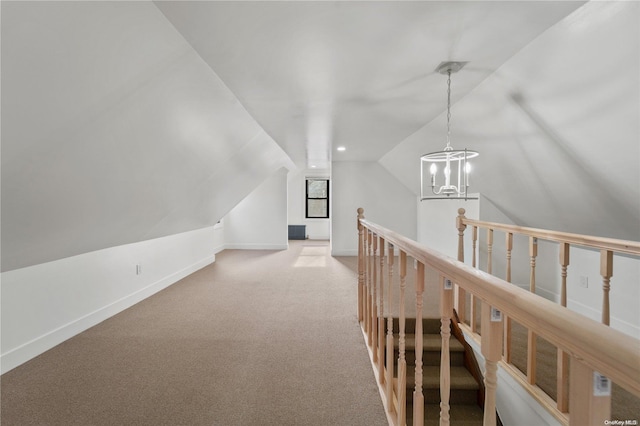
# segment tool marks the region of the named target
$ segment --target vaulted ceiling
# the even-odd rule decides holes
[[[453,145],[481,150],[474,187],[516,223],[632,239],[640,238],[640,166],[638,111],[638,4],[632,2],[530,1],[280,1],[33,2],[3,1],[1,18],[2,90],[2,270],[9,270],[91,251],[212,225],[269,176],[281,168],[329,168],[332,161],[378,161],[394,177],[417,194],[418,155],[443,148],[446,78],[434,71],[441,61],[469,61],[463,70],[453,76]]]
[[[446,101],[446,78],[434,71],[441,61],[469,61],[464,70],[454,77],[453,101],[461,99],[517,52],[552,25],[580,6],[583,2],[487,2],[427,1],[409,2],[373,1],[351,2],[277,2],[157,1],[156,5],[234,94],[251,115],[298,165],[329,168],[331,161],[375,161],[442,112]],[[344,146],[347,151],[336,153],[337,146]]]

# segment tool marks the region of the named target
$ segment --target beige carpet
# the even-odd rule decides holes
[[[387,425],[386,419],[356,316],[357,284],[353,258],[331,258],[327,242],[293,241],[288,251],[226,251],[218,254],[216,262],[118,315],[75,337],[2,376],[1,421],[3,426],[54,425]]]

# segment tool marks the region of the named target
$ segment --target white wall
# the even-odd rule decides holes
[[[357,208],[363,207],[366,219],[398,232],[412,239],[416,238],[417,211],[416,202],[416,196],[377,162],[332,162],[332,205],[331,209],[332,221],[331,237],[332,255],[357,255]]]
[[[640,299],[640,259],[621,255],[614,255],[613,264],[613,276],[610,282],[610,326],[634,337],[640,340],[640,311],[637,306]],[[599,267],[600,257],[600,252],[584,249],[572,248],[570,252],[570,262],[567,279],[568,307],[573,310],[597,321],[601,320],[603,290]],[[586,288],[580,286],[580,277],[586,277],[588,287]],[[559,292],[555,292],[555,300],[559,300]]]
[[[597,321],[601,321],[602,305],[602,278],[600,274],[600,252],[573,246],[570,250],[570,262],[567,272],[567,306],[572,310]],[[622,255],[614,255],[614,274],[611,280],[610,303],[611,327],[640,339],[640,312],[637,308],[637,303],[640,298],[640,259]],[[536,261],[536,294],[559,303],[561,288],[561,269],[559,263],[559,244],[539,239]],[[529,289],[530,262],[528,237],[514,236],[512,256],[512,282],[525,289]],[[492,261],[493,265],[493,275],[505,279],[506,261],[505,234],[495,230]],[[479,220],[509,224],[515,224],[490,201],[481,196]],[[480,269],[487,271],[487,257],[486,232],[482,231],[479,236]],[[470,232],[465,232],[465,245],[467,249],[470,244]],[[587,278],[587,288],[579,286],[581,277]]]
[[[223,248],[223,228],[218,225],[193,231],[101,250],[7,272],[1,273],[1,369],[3,373],[23,363],[75,335],[165,288],[191,273],[213,262],[216,253]],[[137,275],[136,264],[141,266],[141,273]]]
[[[539,240],[536,261],[536,294],[552,300],[552,293],[558,294],[559,288],[558,280],[560,275],[558,257],[558,245],[548,241]],[[530,271],[529,237],[514,234],[511,257],[512,273],[511,282],[525,289],[529,289]],[[493,235],[492,258],[492,274],[502,279],[506,279],[506,233],[499,231],[494,231]],[[512,219],[485,197],[481,195],[480,202],[479,220],[490,222],[494,222],[512,225],[516,225]],[[487,239],[487,230],[481,230],[478,235],[479,269],[487,271],[488,256]],[[470,244],[471,236],[469,231],[468,239],[469,243],[465,242],[465,246]]]
[[[293,166],[288,156],[249,114],[237,98],[168,21],[152,1],[113,2],[2,2],[2,204],[2,271],[8,271],[88,252],[212,226],[271,174],[283,166]]]
[[[282,168],[266,180],[230,211],[224,218],[225,240],[225,248],[234,249],[286,249],[288,245],[287,206],[287,170]]]
[[[465,217],[472,219],[479,219],[479,212],[480,200],[429,200],[427,201],[418,202],[418,218],[417,231],[418,229],[417,241],[430,247],[446,255],[457,259],[458,232],[456,226],[456,219],[459,207],[465,209]],[[471,244],[465,244],[465,259],[471,259],[472,249]],[[470,194],[475,197],[478,194]]]
[[[329,170],[317,171],[313,169],[299,169],[289,173],[288,178],[289,197],[288,202],[288,224],[293,225],[306,225],[306,234],[309,239],[326,240],[330,239],[330,219],[309,219],[305,218],[305,199],[306,193],[305,189],[307,177],[312,178],[330,178],[330,174]],[[332,193],[330,190],[330,206]]]

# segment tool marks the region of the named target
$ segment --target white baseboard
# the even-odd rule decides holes
[[[601,311],[576,301],[568,300],[568,308],[575,312],[601,323]],[[640,329],[638,326],[612,316],[610,318],[610,327],[640,340]]]
[[[51,331],[5,353],[0,356],[0,369],[1,375],[26,362],[74,336],[90,328],[128,308],[175,283],[181,279],[214,262],[215,253],[197,262],[171,274],[137,291],[67,324]]]
[[[558,303],[560,302],[560,298],[559,295],[553,292],[543,288],[537,286],[536,291],[536,292],[539,296],[543,297],[548,300]]]
[[[569,299],[568,302],[568,308],[575,312],[580,314],[593,320],[599,322],[601,321],[601,311],[579,302]],[[640,327],[626,321],[611,316],[610,321],[610,326],[615,329],[638,339],[640,339]],[[544,288],[538,287],[535,292],[540,296],[555,303],[559,303],[560,299],[559,295]]]
[[[244,244],[226,244],[224,248],[226,249],[245,250],[288,250],[288,244],[260,244],[246,243]]]

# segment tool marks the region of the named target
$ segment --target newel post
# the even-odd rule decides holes
[[[464,222],[465,218],[465,208],[458,208],[458,215],[456,219],[456,227],[458,231],[458,253],[457,258],[460,262],[464,262],[464,232],[467,226]],[[466,291],[458,286],[458,291],[456,309],[457,309],[458,317],[461,323],[465,322],[466,316]]]
[[[363,226],[360,221],[364,218],[364,208],[357,208],[358,248],[358,305],[357,307],[358,319],[361,323],[364,318],[364,246],[363,241],[364,231]]]

